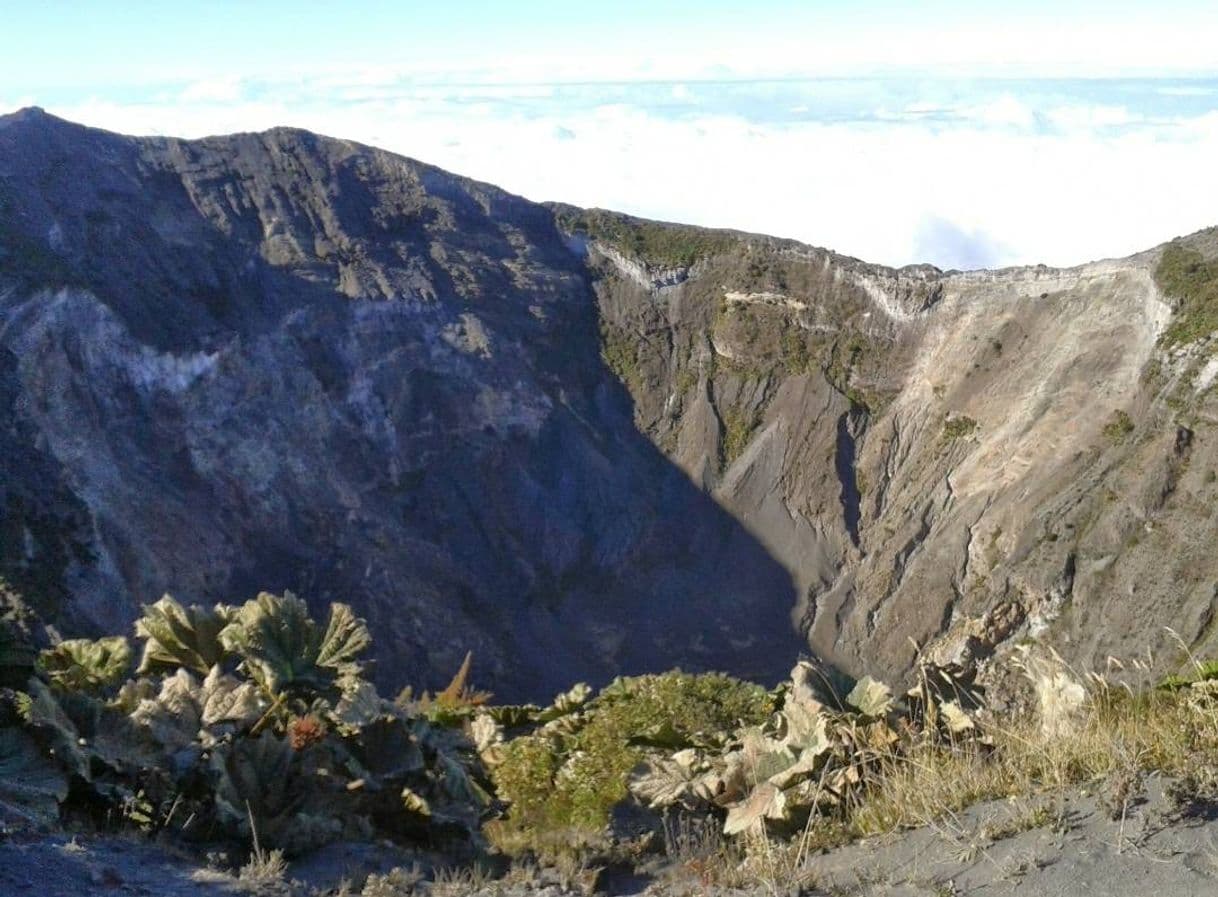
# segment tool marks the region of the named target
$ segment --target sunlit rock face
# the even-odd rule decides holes
[[[792,572],[798,594],[795,621],[816,654],[857,675],[867,672],[899,680],[922,649],[941,662],[982,661],[1030,639],[1046,640],[1083,669],[1137,656],[1159,671],[1179,662],[1181,639],[1197,652],[1218,650],[1213,621],[1218,592],[1217,443],[1216,336],[1203,334],[1187,343],[1163,337],[1187,311],[1156,282],[1163,249],[1063,270],[1042,267],[953,273],[922,266],[894,271],[774,238],[681,229],[686,243],[674,243],[673,230],[638,220],[623,234],[621,217],[559,206],[559,219],[583,233],[598,299],[607,356],[632,394],[636,425]],[[1218,231],[1208,230],[1175,243],[1202,258],[1218,257]],[[623,245],[651,255],[661,276],[649,282],[620,250]],[[710,247],[675,278],[667,266],[684,251]]]
[[[924,266],[893,271],[783,240],[657,224],[528,201],[382,151],[289,129],[203,140],[133,139],[78,127],[30,109],[0,121],[0,571],[67,631],[120,630],[165,590],[188,602],[243,601],[259,589],[293,589],[317,606],[344,599],[371,622],[382,684],[440,685],[472,649],[477,683],[507,698],[546,698],[573,680],[679,666],[778,680],[807,649],[851,671],[901,676],[919,644],[960,656],[1040,637],[1079,661],[1163,647],[1165,623],[1199,646],[1210,636],[1215,588],[1211,364],[1205,342],[1164,351],[1157,341],[1173,311],[1152,277],[1159,252],[1073,269],[946,273]],[[1212,255],[1212,234],[1190,240]]]

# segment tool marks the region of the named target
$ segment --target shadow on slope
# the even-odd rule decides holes
[[[194,141],[122,138],[28,111],[0,120],[0,343],[18,361],[11,377],[25,442],[61,471],[60,484],[88,509],[87,545],[65,574],[72,600],[65,620],[71,628],[115,631],[167,589],[185,601],[241,601],[260,589],[297,591],[319,607],[334,599],[352,602],[373,626],[381,685],[437,686],[474,650],[476,682],[506,700],[547,698],[573,681],[669,668],[716,669],[769,682],[784,676],[802,646],[789,618],[796,597],[790,576],[742,526],[690,482],[632,424],[629,395],[602,363],[589,274],[565,246],[548,209],[388,153],[292,130]],[[2,503],[4,532],[23,533],[40,509]],[[8,456],[0,460],[0,492],[26,475]]]

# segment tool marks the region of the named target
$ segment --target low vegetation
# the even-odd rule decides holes
[[[300,598],[263,594],[241,606],[184,607],[169,596],[146,608],[135,629],[143,644],[139,669],[133,669],[135,654],[126,637],[65,641],[42,651],[26,668],[23,685],[3,692],[8,727],[0,729],[0,798],[38,819],[64,815],[122,821],[147,831],[170,833],[189,841],[216,839],[233,832],[270,848],[296,854],[338,837],[368,837],[375,831],[389,837],[476,842],[491,799],[473,746],[458,730],[434,721],[416,706],[385,702],[361,675],[360,657],[371,642],[367,627],[343,604],[331,605],[324,625],[314,621]],[[6,619],[0,666],[25,664],[20,632]],[[12,788],[14,776],[41,783],[37,790]]]
[[[980,428],[977,421],[966,415],[956,415],[945,419],[943,427],[943,437],[948,440],[956,440],[971,436]]]
[[[1171,322],[1160,337],[1160,344],[1168,348],[1193,342],[1218,330],[1218,260],[1206,260],[1202,253],[1174,242],[1166,248],[1155,271],[1155,279],[1163,293],[1178,303]]]
[[[601,357],[605,364],[624,385],[634,393],[642,388],[642,379],[638,355],[639,349],[635,340],[629,332],[606,322],[601,323]]]
[[[730,466],[744,451],[760,423],[760,416],[755,410],[729,409],[723,413],[723,428],[722,457],[724,466]]]
[[[1118,444],[1124,441],[1135,429],[1134,423],[1128,413],[1122,410],[1116,410],[1104,427],[1102,432],[1106,439],[1113,444]]]
[[[557,220],[565,230],[609,245],[628,256],[634,257],[653,267],[689,267],[701,259],[728,251],[739,243],[739,236],[733,233],[683,225],[649,221],[599,209],[584,210],[563,208],[557,214]]]
[[[717,745],[740,724],[761,724],[773,708],[773,698],[760,687],[717,674],[693,675],[675,671],[666,674],[618,679],[587,703],[587,689],[559,697],[554,708],[570,708],[569,712],[533,712],[532,723],[545,721],[533,731],[512,738],[498,750],[484,754],[499,795],[511,806],[506,818],[492,828],[500,844],[512,850],[527,848],[546,855],[572,843],[591,843],[600,838],[614,808],[628,797],[629,774],[651,753],[700,745]],[[490,718],[503,715],[493,711]]]
[[[1218,800],[1218,664],[1196,663],[1151,691],[1133,691],[1101,676],[1078,677],[1050,651],[1025,646],[1010,667],[1026,682],[1029,703],[1023,713],[992,714],[968,669],[923,664],[914,687],[901,694],[868,677],[850,683],[809,661],[798,662],[788,680],[773,690],[718,674],[670,673],[620,678],[598,692],[581,683],[547,705],[499,705],[471,686],[469,658],[446,690],[416,697],[409,689],[387,702],[362,675],[361,658],[371,643],[369,629],[343,604],[332,604],[320,622],[291,594],[262,594],[240,606],[186,607],[168,596],[145,609],[132,643],[125,637],[60,642],[37,653],[11,615],[0,626],[0,800],[7,815],[46,825],[67,819],[128,827],[205,845],[237,836],[251,854],[241,877],[250,885],[283,876],[285,858],[339,837],[427,844],[468,862],[490,851],[509,855],[518,871],[537,861],[567,882],[591,882],[597,865],[666,851],[672,874],[724,885],[769,881],[777,890],[807,882],[810,853],[857,837],[930,823],[979,800],[1016,797],[1027,807],[988,834],[992,839],[1054,822],[1046,805],[1077,785],[1095,789],[1114,818],[1123,818],[1150,770],[1176,777],[1181,801]],[[365,893],[407,892],[424,873],[416,869],[370,878]],[[472,888],[489,867],[476,863],[436,874],[436,885]],[[643,827],[622,828],[617,814],[627,807]]]

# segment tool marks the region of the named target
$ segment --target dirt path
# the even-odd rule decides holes
[[[114,897],[120,895],[152,895],[160,897],[226,897],[243,893],[231,877],[213,872],[172,854],[154,843],[118,837],[72,837],[61,835],[14,834],[0,844],[0,895],[7,897]]]

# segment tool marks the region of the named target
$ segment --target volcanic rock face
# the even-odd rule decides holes
[[[167,589],[189,601],[240,600],[260,589],[293,589],[317,603],[349,600],[371,621],[383,680],[435,685],[474,649],[481,681],[510,696],[546,696],[574,678],[666,665],[723,666],[777,678],[798,648],[790,577],[737,523],[663,458],[631,424],[629,397],[599,359],[596,313],[587,273],[543,207],[388,154],[291,130],[197,142],[133,140],[88,130],[30,111],[0,123],[0,190],[3,234],[0,399],[6,412],[0,490],[4,496],[4,573],[42,601],[66,604],[65,626],[114,630]]]
[[[371,622],[383,682],[435,685],[472,648],[479,682],[506,697],[545,697],[575,679],[680,665],[779,679],[802,645],[847,668],[897,676],[910,666],[914,641],[953,657],[1029,637],[1047,639],[1078,660],[1164,647],[1165,623],[1195,644],[1209,637],[1215,591],[1212,365],[1204,342],[1165,352],[1156,341],[1173,312],[1152,277],[1159,253],[1075,268],[944,274],[929,266],[891,271],[786,241],[650,223],[562,206],[545,207],[391,154],[290,129],[196,141],[127,138],[77,127],[32,109],[0,120],[0,572],[69,630],[117,630],[166,589],[186,602],[241,601],[258,589],[293,589],[317,604],[346,599]],[[1213,255],[1212,234],[1191,243]]]
[[[1001,646],[1043,638],[1081,665],[1102,665],[1110,655],[1178,663],[1181,639],[1199,653],[1211,649],[1218,573],[1215,471],[1217,464],[1214,337],[1165,349],[1160,338],[1174,311],[1153,277],[1163,250],[1063,271],[1039,268],[957,273],[917,267],[894,272],[766,238],[740,237],[733,249],[694,265],[678,285],[643,283],[615,251],[592,254],[609,345],[632,362],[623,378],[634,394],[637,424],[793,573],[800,597],[798,621],[817,654],[852,672],[901,677],[922,647],[942,662],[984,659]],[[1218,252],[1218,234],[1206,231],[1177,244],[1211,258]],[[592,232],[613,232],[596,214],[565,210],[570,220]]]

